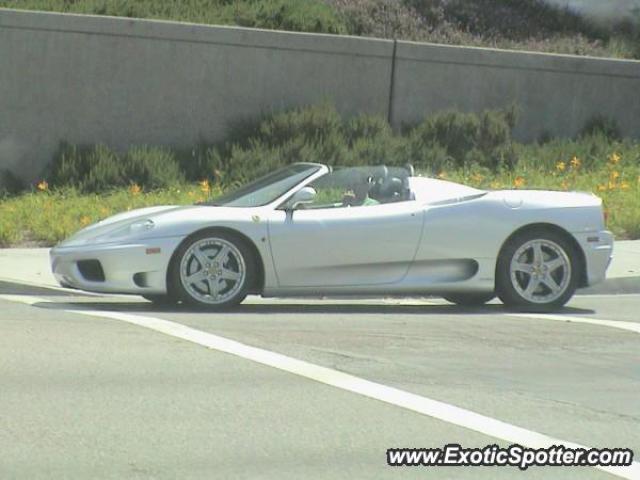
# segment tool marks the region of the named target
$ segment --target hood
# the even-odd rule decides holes
[[[157,206],[153,207],[148,207],[129,211],[114,215],[87,227],[77,232],[62,242],[57,246],[63,247],[83,245],[96,238],[108,235],[137,222],[149,219],[152,220],[160,214],[165,212],[186,208],[177,206]]]
[[[90,244],[94,245],[119,242],[126,238],[135,242],[143,239],[187,235],[204,225],[210,225],[214,223],[244,222],[251,221],[255,214],[260,213],[261,208],[246,208],[224,207],[205,205],[186,205],[184,206],[161,206],[144,208],[121,213],[84,228],[59,244],[58,247],[72,247]],[[143,228],[132,230],[131,226],[135,224],[141,225],[150,220],[153,224],[153,228],[147,229]]]

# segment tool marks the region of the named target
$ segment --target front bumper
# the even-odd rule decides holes
[[[614,238],[612,233],[603,229],[602,231],[583,233],[573,233],[584,253],[586,266],[586,285],[581,286],[591,286],[604,281],[606,277],[606,271],[611,262],[612,258]]]
[[[168,267],[172,254],[184,237],[171,237],[169,238],[145,239],[144,243],[134,243],[130,244],[118,243],[53,248],[50,252],[51,265],[54,276],[61,285],[93,292],[106,293],[150,294],[164,294],[167,290],[166,280]],[[98,260],[104,273],[104,281],[89,280],[78,266],[78,262],[85,260]]]

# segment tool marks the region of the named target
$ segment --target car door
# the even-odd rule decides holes
[[[269,234],[271,251],[280,287],[355,286],[383,284],[398,282],[404,277],[415,255],[422,233],[424,213],[422,206],[413,200],[398,203],[339,208],[302,209],[294,211],[274,210],[269,222]]]

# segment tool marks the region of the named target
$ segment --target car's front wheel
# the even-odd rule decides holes
[[[248,292],[255,274],[255,267],[251,252],[244,241],[227,232],[205,231],[196,235],[179,247],[172,262],[170,273],[172,289],[184,303],[214,310],[227,308],[243,301]]]
[[[577,251],[564,235],[549,230],[535,230],[516,235],[505,246],[499,256],[496,272],[496,282],[498,295],[505,305],[519,309],[539,311],[547,311],[561,307],[574,295],[578,283],[579,265]]]

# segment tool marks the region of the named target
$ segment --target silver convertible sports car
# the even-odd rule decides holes
[[[479,305],[497,296],[508,306],[519,309],[548,310],[563,306],[577,289],[603,281],[612,254],[613,236],[605,229],[601,199],[589,193],[521,190],[485,191],[442,180],[415,176],[412,168],[371,167],[333,168],[320,164],[300,163],[283,167],[239,189],[207,203],[188,206],[160,206],[121,213],[83,229],[51,250],[52,271],[62,286],[96,292],[137,294],[157,303],[182,303],[218,309],[238,304],[251,292],[265,296],[376,295],[439,295],[458,305]]]

